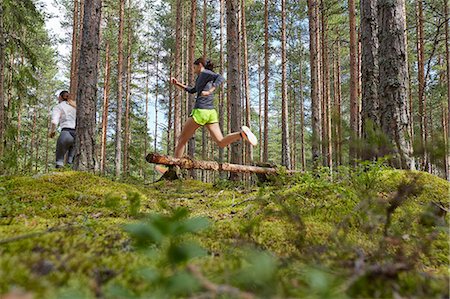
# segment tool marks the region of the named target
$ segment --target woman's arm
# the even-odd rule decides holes
[[[197,91],[195,87],[190,87],[180,82],[176,79],[172,77],[170,82],[178,88],[187,91],[189,93],[196,93]]]
[[[212,94],[218,86],[222,85],[224,83],[225,79],[221,75],[217,74],[216,75],[213,82],[211,89],[207,91],[203,91],[202,94],[202,96],[208,96]]]

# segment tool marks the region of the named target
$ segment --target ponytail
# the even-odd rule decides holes
[[[214,70],[214,64],[211,60],[200,57],[202,58],[198,58],[194,63],[194,65],[197,65],[202,64],[205,69],[212,71]]]

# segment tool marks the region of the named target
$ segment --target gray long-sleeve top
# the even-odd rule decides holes
[[[224,83],[225,79],[221,75],[217,74],[212,71],[204,69],[198,76],[194,87],[189,87],[189,86],[185,88],[186,91],[192,94],[197,92],[197,96],[195,104],[194,109],[214,109],[214,99],[212,94],[208,96],[201,96],[201,92],[210,90],[213,87],[217,87]]]

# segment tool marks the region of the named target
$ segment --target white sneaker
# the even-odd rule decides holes
[[[252,146],[256,146],[258,143],[258,141],[256,137],[247,126],[242,126],[242,130],[243,136]]]

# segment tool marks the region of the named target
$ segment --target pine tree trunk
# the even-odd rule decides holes
[[[238,0],[226,0],[227,14],[227,42],[228,70],[227,83],[229,94],[228,99],[230,103],[230,117],[231,129],[234,133],[240,131],[241,121],[241,87],[239,77],[239,31],[238,33],[239,20],[238,16],[239,12],[239,4]],[[235,143],[231,145],[231,163],[242,164],[242,143]],[[237,175],[231,175],[230,179],[235,180],[239,178]]]
[[[101,152],[100,159],[100,172],[105,175],[106,161],[107,134],[108,122],[109,102],[110,88],[111,66],[110,67],[111,62],[110,55],[110,44],[108,40],[106,42],[106,50],[105,55],[106,59],[105,64],[105,71],[104,78],[105,78],[103,103],[102,124]]]
[[[168,117],[167,136],[167,154],[170,154],[170,151],[172,147],[171,144],[171,134],[173,122],[172,120],[173,118],[173,112],[172,114],[173,108],[173,97],[174,95],[173,90],[173,86],[171,83],[169,86],[169,98]],[[173,77],[173,68],[171,62],[170,64],[170,68],[169,72],[170,74],[169,78]]]
[[[258,115],[259,115],[258,119],[259,127],[258,125],[259,137],[259,145],[258,143],[259,151],[259,162],[263,162],[263,114],[262,116],[263,110],[263,104],[262,93],[263,95],[262,86],[262,74],[261,57],[258,53],[258,90],[259,104]]]
[[[322,0],[321,7],[322,15],[321,13],[322,33],[322,74],[323,104],[322,109],[323,121],[323,143],[324,165],[331,168],[332,166],[332,151],[331,128],[331,113],[330,109],[331,105],[330,84],[330,77],[328,61],[328,22],[326,14],[326,9]]]
[[[145,98],[145,125],[144,146],[144,152],[146,156],[148,152],[149,139],[148,141],[148,138],[149,133],[148,122],[149,109],[150,83],[150,65],[148,59],[146,62],[146,77]],[[145,182],[146,178],[146,172],[143,172],[144,180]],[[154,171],[154,180],[155,178],[156,173]],[[156,148],[154,148],[153,151],[156,152]]]
[[[154,137],[154,151],[158,150],[157,149],[158,131],[158,115],[159,111],[158,107],[159,89],[159,75],[160,77],[159,70],[159,50],[156,56],[156,79],[155,98],[155,103],[154,107],[155,111],[155,118]]]
[[[3,0],[0,0],[0,156],[3,155],[3,150],[5,138],[4,139],[5,121],[5,111],[4,106],[5,108],[4,95],[4,76],[5,54],[5,49],[6,45],[4,27],[4,22]]]
[[[358,45],[356,27],[356,15],[355,0],[349,0],[349,18],[350,32],[349,30],[350,38],[350,147],[349,156],[350,164],[354,166],[357,155],[357,151],[356,146],[359,129],[358,126],[358,109],[358,58],[357,47]]]
[[[287,58],[286,51],[286,0],[282,0],[281,3],[281,61],[282,75],[281,79],[282,89],[282,126],[282,150],[281,154],[282,158],[282,165],[286,166],[287,170],[291,168],[289,131],[288,110],[288,96],[287,92],[286,71]]]
[[[380,59],[379,63],[380,67],[380,88],[379,92],[380,116],[381,127],[389,139],[391,143],[385,146],[383,154],[393,154],[392,165],[404,169],[410,169],[414,167],[411,140],[409,135],[410,125],[408,109],[407,78],[405,32],[406,28],[403,4],[403,0],[380,0],[378,6],[380,50],[379,55]]]
[[[202,55],[206,60],[207,58],[207,0],[203,0],[203,30],[202,38],[203,50]],[[206,130],[204,126],[201,128],[202,138],[202,158],[204,161],[207,157],[207,139]],[[206,172],[202,170],[202,181],[206,183]]]
[[[123,42],[124,22],[125,0],[120,0],[119,17],[119,25],[118,48],[118,60],[117,73],[118,77],[117,82],[118,85],[117,90],[117,99],[116,118],[115,155],[115,173],[116,177],[120,176],[122,172],[121,168],[122,164],[122,125],[123,85]]]
[[[188,48],[189,48],[188,63],[188,84],[194,84],[194,78],[195,74],[194,73],[193,64],[195,60],[196,22],[197,6],[197,0],[191,0],[191,5],[189,33]],[[195,155],[195,136],[189,140],[188,147],[188,155],[193,159]],[[194,105],[195,99],[195,95],[189,93],[188,110],[190,114]]]
[[[95,171],[95,138],[96,116],[96,101],[97,91],[99,48],[99,40],[102,0],[86,0],[85,3],[83,33],[81,48],[81,53],[79,63],[79,71],[77,99],[78,99],[77,110],[77,120],[76,139],[75,158],[74,169],[84,171]]]
[[[334,70],[334,105],[335,123],[334,127],[335,133],[335,154],[336,166],[342,165],[342,152],[341,148],[342,142],[342,136],[341,105],[341,74],[340,69],[341,65],[340,60],[340,42],[338,37],[336,41],[335,57]]]
[[[131,0],[128,0],[128,10],[127,19],[128,23],[127,38],[127,59],[126,82],[125,118],[124,139],[123,168],[124,175],[129,175],[129,152],[131,136],[130,129],[130,105],[131,91],[132,53],[132,39],[131,16]]]
[[[447,112],[444,117],[446,126],[444,132],[445,137],[444,138],[446,142],[445,144],[446,148],[446,177],[449,182],[450,180],[450,150],[449,145],[450,123],[449,119],[450,117],[450,56],[449,33],[450,35],[449,28],[449,22],[448,1],[444,1],[444,16],[446,21],[445,26],[445,35],[446,65],[446,69],[447,101]]]
[[[270,59],[269,46],[269,1],[265,0],[265,4],[264,8],[265,12],[265,38],[264,49],[265,55],[264,78],[264,139],[263,158],[263,162],[268,162],[268,145],[269,141],[268,136],[269,131],[268,124],[269,116],[268,118],[269,108],[269,63]]]
[[[360,6],[361,4],[361,53],[362,61],[361,65],[362,79],[361,77],[362,82],[361,86],[362,90],[362,121],[364,136],[367,140],[368,134],[369,127],[375,128],[379,126],[379,109],[378,96],[379,76],[378,53],[379,42],[378,38],[377,5],[376,1],[370,0],[362,0]],[[363,159],[370,160],[377,158],[377,149],[372,147],[376,146],[372,143],[370,149],[366,148],[363,154]]]
[[[422,0],[417,0],[416,7],[416,13],[417,27],[416,31],[417,37],[417,50],[418,84],[419,121],[420,137],[420,145],[423,152],[422,161],[422,169],[424,170],[428,169],[427,136],[428,136],[427,119],[426,115],[427,115],[425,91],[425,76],[424,45],[424,32],[423,25],[424,27],[423,10],[423,5]]]
[[[319,62],[318,58],[317,17],[316,8],[318,4],[316,0],[308,0],[309,33],[310,37],[310,61],[311,83],[311,114],[312,136],[312,158],[314,167],[318,166],[320,154],[320,109],[319,86]]]
[[[182,31],[182,0],[176,0],[175,12],[176,16],[175,33],[175,52],[174,69],[175,77],[178,78],[181,74],[181,54],[182,52],[181,47]],[[173,140],[174,152],[178,142],[179,136],[181,132],[181,91],[175,88],[174,95],[174,100],[173,104],[174,110],[173,118],[174,130]]]
[[[246,14],[246,9],[245,0],[241,0],[241,13],[242,35],[243,53],[243,57],[244,63],[243,68],[244,91],[245,89],[244,97],[245,95],[245,125],[251,128],[251,110],[250,93],[249,72],[248,49],[247,35]],[[246,163],[252,162],[253,158],[253,149],[250,144],[246,143],[245,148]]]
[[[79,0],[74,0],[73,17],[73,25],[72,40],[71,59],[70,82],[70,92],[72,95],[76,95],[77,81],[76,83],[77,77],[77,62],[79,54],[79,44],[78,46],[80,32],[79,31],[80,26],[79,17]]]
[[[224,73],[225,66],[224,55],[224,46],[223,41],[225,21],[224,19],[225,15],[225,0],[220,0],[220,45],[219,43],[220,51],[220,74]],[[224,88],[225,87],[221,86],[219,92],[219,125],[222,132],[224,132],[224,113],[225,97]],[[219,162],[222,163],[224,159],[224,149],[219,146]]]

